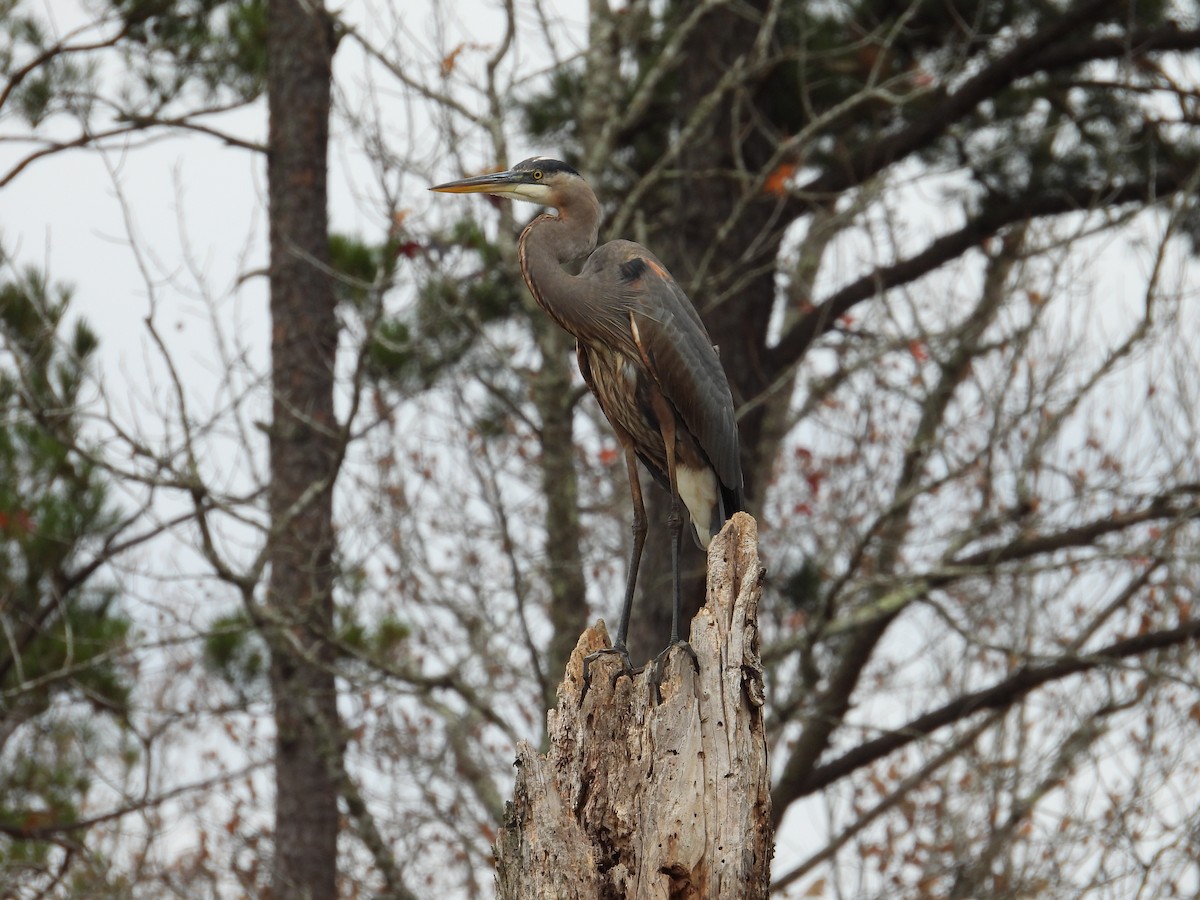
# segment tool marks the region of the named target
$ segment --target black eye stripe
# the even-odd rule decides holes
[[[578,171],[562,161],[545,157],[531,157],[520,162],[512,167],[515,171],[525,172],[537,180],[544,180],[546,176],[561,173],[578,176]],[[542,173],[542,178],[536,178],[535,173]]]

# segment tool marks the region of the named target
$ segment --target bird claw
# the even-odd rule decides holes
[[[651,680],[655,693],[656,702],[661,703],[661,685],[665,669],[665,662],[669,658],[671,651],[677,648],[683,649],[690,658],[698,675],[700,668],[697,654],[687,641],[680,639],[676,639],[669,644],[654,660],[652,664],[652,673]]]
[[[626,646],[614,646],[598,650],[584,657],[583,662],[583,686],[581,694],[581,701],[590,687],[591,676],[590,669],[592,664],[599,658],[606,655],[617,655],[620,659],[622,664],[621,668],[613,677],[612,686],[615,686],[617,680],[623,675],[632,678],[641,672],[642,668],[633,667]]]

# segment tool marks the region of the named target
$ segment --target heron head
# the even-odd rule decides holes
[[[574,182],[582,182],[581,176],[575,169],[562,161],[545,157],[534,157],[518,163],[508,170],[476,176],[433,186],[428,190],[455,193],[486,193],[498,196],[525,200],[548,206],[558,206],[557,200]]]

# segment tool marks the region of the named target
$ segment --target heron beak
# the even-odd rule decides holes
[[[431,191],[454,193],[484,193],[503,195],[515,193],[523,185],[529,183],[527,174],[522,172],[504,171],[496,173],[491,173],[445,183],[430,187]]]

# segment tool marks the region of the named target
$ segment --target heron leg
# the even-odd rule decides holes
[[[631,447],[627,447],[625,454],[633,508],[632,535],[633,541],[627,573],[626,587],[616,640],[615,647],[625,650],[627,646],[627,638],[638,572],[648,526],[638,471],[636,455]]]
[[[597,657],[607,654],[616,654],[622,659],[625,673],[635,674],[627,649],[627,639],[638,572],[647,532],[647,519],[637,466],[637,457],[631,445],[626,445],[625,454],[633,508],[632,533],[632,548],[627,573],[626,587],[615,641],[613,647],[590,654],[584,659],[583,674],[585,693],[590,682],[590,666]]]
[[[661,409],[655,409],[659,419],[659,425],[664,444],[671,503],[667,521],[670,537],[672,576],[672,617],[670,647],[680,643],[681,588],[680,571],[680,554],[683,523],[682,506],[677,479],[676,456],[676,424],[674,412],[664,398],[659,398]]]
[[[664,663],[672,648],[682,647],[692,659],[694,665],[699,665],[694,651],[688,643],[680,637],[681,600],[680,553],[684,519],[677,479],[675,448],[675,419],[673,411],[668,407],[658,412],[661,432],[666,453],[667,471],[671,497],[671,505],[667,521],[670,536],[672,575],[672,618],[670,644],[655,658],[653,682],[657,691],[662,679]]]
[[[671,506],[667,521],[670,535],[673,601],[671,627],[670,647],[680,642],[681,589],[680,568],[680,557],[683,521],[680,500],[674,478],[674,467],[671,466],[671,481],[672,491]]]
[[[698,671],[699,665],[695,652],[688,642],[680,638],[681,594],[680,565],[679,560],[683,525],[682,506],[677,490],[673,490],[671,508],[668,518],[671,545],[673,606],[670,644],[654,659],[652,682],[657,702],[661,702],[661,687],[665,663],[671,651],[677,647],[685,651]],[[675,481],[672,476],[672,487]]]

